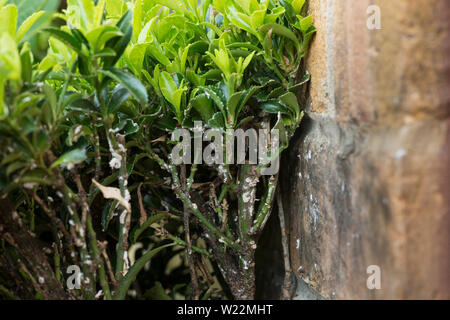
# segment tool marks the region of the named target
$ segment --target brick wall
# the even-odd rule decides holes
[[[290,241],[292,265],[302,284],[301,288],[310,287],[322,297],[335,299],[408,298],[450,298],[450,149],[450,0],[310,0],[310,10],[314,17],[318,31],[307,61],[307,68],[312,76],[309,101],[307,107],[308,116],[297,138],[283,158],[281,185],[286,213],[290,221]],[[369,265],[379,265],[381,272],[381,290],[369,290],[366,285],[367,275],[366,270]],[[368,30],[366,23],[370,16],[366,11],[369,5],[379,5],[382,30]],[[306,294],[300,288],[298,294]]]

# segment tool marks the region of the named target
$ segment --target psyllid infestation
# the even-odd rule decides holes
[[[9,297],[75,299],[175,298],[184,297],[197,299],[220,298],[253,299],[255,292],[255,255],[258,239],[270,215],[276,195],[278,173],[262,174],[270,162],[252,163],[248,161],[211,163],[176,163],[171,155],[177,144],[172,138],[173,131],[182,128],[192,133],[192,139],[211,128],[225,136],[229,130],[261,130],[268,138],[265,156],[274,160],[286,149],[303,116],[298,97],[308,79],[299,68],[315,30],[311,16],[305,16],[304,0],[235,1],[231,0],[145,0],[67,0],[67,9],[53,15],[37,12],[18,22],[22,16],[16,6],[1,1],[0,98],[0,160],[1,242],[0,275],[1,293]],[[180,254],[187,260],[179,272],[190,276],[184,283],[163,287],[159,278],[148,284],[140,274],[149,269],[158,275],[158,265]],[[81,285],[77,290],[66,287],[66,269],[71,266],[79,266]],[[32,43],[37,28],[41,38],[46,35],[49,45],[46,54],[39,56]],[[224,144],[222,158],[231,152],[229,144]],[[201,150],[193,149],[193,160],[202,157]],[[135,247],[146,248],[138,258]],[[271,133],[276,131],[278,141],[271,141]],[[142,294],[147,284],[153,287]]]

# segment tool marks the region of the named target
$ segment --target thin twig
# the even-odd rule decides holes
[[[283,285],[282,290],[282,300],[291,300],[291,288],[292,284],[291,280],[292,274],[292,270],[290,261],[289,244],[286,229],[285,217],[282,202],[281,194],[278,187],[276,198],[277,198],[278,214],[280,223],[281,235],[281,239],[283,252],[283,256],[285,269],[285,276]]]
[[[186,248],[186,254],[190,271],[191,278],[193,290],[193,300],[199,300],[200,292],[197,274],[195,268],[193,257],[192,245],[191,241],[190,232],[190,212],[186,205],[184,205],[184,212],[183,217],[184,217],[183,221],[185,234]],[[181,180],[182,188],[186,190],[186,166],[184,163],[181,167]]]
[[[140,183],[137,189],[138,200],[140,211],[140,225],[143,225],[144,223],[147,219],[147,214],[145,209],[144,208],[143,204],[141,191],[142,183]]]
[[[111,263],[108,255],[106,251],[107,243],[106,241],[102,243],[103,242],[98,241],[98,243],[100,250],[106,265],[110,280],[114,288],[118,287],[117,286],[117,281],[115,277]]]

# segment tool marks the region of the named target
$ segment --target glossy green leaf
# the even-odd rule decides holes
[[[113,217],[115,209],[118,204],[118,200],[109,200],[105,206],[104,207],[102,212],[102,216],[101,223],[103,231],[107,231],[110,222]],[[115,177],[117,180],[118,174],[116,172]]]
[[[190,102],[191,106],[199,113],[205,123],[209,123],[208,122],[213,116],[215,112],[215,109],[213,105],[213,101],[204,94],[201,94],[190,100]]]
[[[220,112],[218,112],[213,115],[213,117],[208,121],[208,125],[212,128],[216,128],[221,129],[225,127],[225,121],[222,113]]]
[[[82,149],[75,149],[68,152],[64,154],[55,161],[50,167],[51,168],[61,165],[77,164],[82,162],[87,159],[86,155],[86,151],[83,147]]]
[[[262,87],[263,86],[252,86],[252,87],[247,90],[246,90],[239,103],[237,110],[237,114],[239,114],[240,113],[242,109],[252,96],[256,94]]]
[[[170,75],[170,74],[163,70],[160,75],[159,82],[159,86],[161,91],[164,96],[171,104],[175,108],[175,112],[179,123],[182,123],[183,114],[181,108],[182,97],[186,88],[181,85],[179,89],[174,79]]]
[[[279,97],[280,101],[284,103],[286,106],[290,108],[296,117],[299,115],[300,111],[300,109],[297,98],[294,93],[290,92],[287,93]]]
[[[114,90],[108,105],[108,111],[109,113],[113,113],[117,111],[122,104],[127,100],[128,100],[131,95],[130,91],[125,87],[121,85],[118,85]]]
[[[112,49],[116,53],[116,57],[106,58],[103,65],[107,68],[113,67],[119,60],[125,51],[132,37],[133,32],[131,23],[132,19],[132,14],[129,10],[128,12],[124,14],[122,18],[118,21],[117,25],[118,29],[125,35],[122,37],[114,38],[106,42],[105,46]]]
[[[221,96],[218,91],[212,88],[208,87],[200,87],[205,93],[208,98],[211,98],[224,115],[226,115],[225,102],[225,101],[224,97]]]
[[[286,107],[279,103],[275,100],[271,100],[273,101],[268,101],[264,103],[261,105],[261,109],[268,113],[274,114],[278,114],[280,112],[283,114],[288,114],[289,112],[286,108]]]
[[[148,104],[148,95],[145,87],[138,79],[131,75],[120,70],[112,68],[108,70],[100,70],[100,72],[116,81],[124,86],[138,101],[142,105]]]
[[[280,113],[279,112],[277,121],[276,123],[272,129],[272,136],[274,131],[274,130],[278,130],[280,145],[280,147],[287,146],[289,142],[285,125],[282,118]]]

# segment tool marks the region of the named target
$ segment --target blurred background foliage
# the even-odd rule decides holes
[[[48,41],[49,35],[41,32],[35,32],[51,24],[52,20],[53,14],[66,5],[66,0],[8,0],[5,4],[13,4],[17,6],[18,10],[18,25],[20,25],[30,16],[34,13],[39,11],[43,11],[45,12],[33,25],[30,30],[23,39],[22,42],[28,41],[36,59],[42,59],[46,54],[48,46]]]

